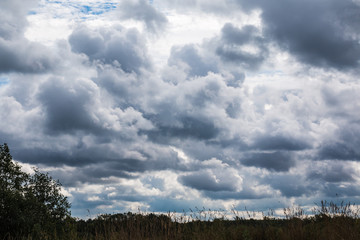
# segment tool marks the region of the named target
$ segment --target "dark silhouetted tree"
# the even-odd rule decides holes
[[[0,239],[9,238],[9,236],[14,237],[32,236],[36,238],[57,238],[57,231],[59,235],[63,229],[59,228],[64,220],[70,216],[70,205],[67,199],[61,192],[61,184],[46,173],[41,173],[38,169],[34,169],[35,173],[31,175],[22,171],[20,166],[13,161],[9,148],[6,143],[0,146],[0,235]]]

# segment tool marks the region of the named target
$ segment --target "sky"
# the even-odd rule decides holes
[[[28,172],[33,166],[48,173],[63,184],[63,192],[72,204],[71,212],[74,217],[86,218],[100,214],[143,210],[149,212],[186,211],[192,208],[228,209],[232,208],[262,211],[296,205],[310,207],[322,200],[360,203],[360,85],[359,81],[360,49],[360,0],[251,0],[185,0],[181,1],[151,0],[0,0],[0,143],[8,143],[14,159]]]

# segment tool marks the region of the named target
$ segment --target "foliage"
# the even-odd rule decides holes
[[[0,145],[0,235],[0,239],[17,237],[22,236],[31,236],[42,239],[53,239],[64,230],[60,227],[65,219],[71,216],[69,210],[70,205],[66,197],[61,194],[61,184],[46,173],[42,173],[35,169],[35,173],[31,175],[23,172],[18,164],[13,161],[8,145]]]

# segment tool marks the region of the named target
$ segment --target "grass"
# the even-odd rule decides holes
[[[84,220],[72,218],[66,219],[56,233],[51,235],[41,234],[41,226],[39,226],[38,233],[27,236],[6,236],[2,238],[7,240],[22,239],[66,239],[93,240],[150,239],[207,239],[228,239],[251,240],[262,239],[291,240],[304,239],[319,240],[360,239],[360,226],[359,209],[354,205],[342,203],[338,204],[323,201],[308,213],[300,207],[283,208],[283,217],[275,216],[274,210],[270,210],[266,213],[245,211],[238,211],[234,209],[229,212],[221,210],[191,209],[187,212],[178,213],[172,212],[165,214],[125,213],[100,215],[93,219]]]

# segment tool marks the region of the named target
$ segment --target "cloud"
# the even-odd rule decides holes
[[[38,97],[44,106],[46,117],[46,128],[49,133],[56,133],[58,134],[71,133],[77,130],[94,131],[97,127],[94,120],[91,115],[90,109],[93,104],[91,101],[92,96],[96,93],[97,87],[90,81],[78,79],[70,86],[64,81],[58,78],[48,79],[48,81],[42,85],[38,95]]]
[[[360,190],[357,184],[352,184],[340,185],[336,183],[329,183],[325,185],[324,190],[325,193],[327,197],[335,197],[333,196],[340,197],[349,197],[353,198],[358,196],[360,194]]]
[[[267,177],[264,180],[264,182],[268,183],[272,188],[280,190],[281,194],[286,197],[294,197],[307,196],[312,193],[316,192],[316,187],[312,185],[305,181],[304,182],[303,176],[296,174],[288,174],[284,173],[286,174],[278,174]]]
[[[348,166],[344,164],[339,163],[335,163],[327,162],[327,166],[322,166],[321,168],[317,169],[314,167],[308,174],[308,178],[318,180],[316,179],[322,180],[325,182],[335,183],[342,182],[350,182],[354,181],[354,179],[353,175],[355,174],[353,170]]]
[[[257,195],[249,189],[243,190],[243,178],[238,171],[222,161],[214,158],[200,162],[200,168],[195,172],[180,176],[178,179],[182,184],[188,187],[201,191],[204,195],[214,199],[225,199],[234,198],[243,194],[246,192],[250,194]]]
[[[264,25],[265,35],[270,39],[277,43],[280,47],[288,51],[304,63],[314,66],[323,67],[332,67],[338,69],[356,68],[358,66],[360,54],[359,38],[357,34],[358,23],[357,19],[360,8],[354,1],[348,0],[339,2],[335,0],[327,1],[328,0],[312,1],[308,0],[299,2],[294,0],[284,2],[282,1],[270,2],[261,0],[248,2],[240,0],[239,3],[245,9],[251,9],[260,8],[262,12],[261,15]]]
[[[252,143],[252,148],[262,150],[281,150],[294,151],[298,151],[307,149],[311,149],[311,145],[302,139],[284,136],[281,135],[277,136],[272,136],[267,134],[264,136],[257,136],[253,144]]]
[[[204,140],[214,138],[218,134],[218,130],[211,122],[203,121],[199,119],[190,117],[185,117],[178,119],[180,126],[169,126],[159,125],[159,123],[154,123],[158,128],[144,132],[153,140],[163,142],[167,142],[166,138],[193,138],[200,139]]]
[[[321,159],[348,160],[353,160],[360,161],[360,153],[357,146],[360,142],[360,139],[358,135],[359,129],[357,124],[350,124],[346,126],[343,126],[335,132],[334,136],[330,139],[325,139],[318,149],[317,157]]]
[[[359,118],[356,113],[358,108],[357,104],[352,104],[358,101],[358,87],[351,84],[341,84],[330,82],[321,89],[321,95],[327,110],[325,113],[327,118],[333,119],[335,126],[331,127],[322,140],[317,149],[317,159],[350,160],[360,161],[360,152],[357,147],[360,142],[359,133],[360,129],[358,124]]]
[[[236,27],[230,23],[226,23],[223,27],[221,31],[221,35],[220,40],[216,49],[216,54],[220,56],[224,61],[235,63],[233,64],[238,64],[244,68],[252,70],[257,69],[265,60],[267,58],[268,52],[264,39],[261,35],[259,30],[255,26],[249,25],[244,26],[240,29]]]
[[[119,11],[118,11],[120,19],[132,19],[142,21],[145,25],[148,30],[154,33],[159,33],[163,31],[168,21],[165,15],[157,10],[145,0],[125,0],[127,1],[122,1],[118,7]]]
[[[175,0],[173,1],[166,1],[159,3],[158,4],[167,8],[180,10],[178,11],[183,12],[189,11],[193,12],[196,11],[196,13],[208,13],[212,14],[228,16],[234,9],[239,10],[238,6],[232,1],[215,0],[211,1],[201,0],[186,0],[178,1],[180,0]]]
[[[77,53],[82,53],[87,55],[91,61],[98,60],[107,64],[119,65],[122,70],[129,73],[133,71],[139,73],[141,68],[147,68],[150,66],[150,62],[148,58],[144,40],[136,29],[126,29],[120,26],[117,26],[110,29],[108,28],[100,28],[92,31],[85,26],[78,26],[69,37],[69,42],[73,51]]]
[[[288,171],[290,168],[295,166],[295,162],[291,153],[287,152],[277,151],[278,152],[266,153],[247,153],[241,161],[243,165],[249,166],[253,166],[265,168],[270,170],[279,171]]]
[[[56,66],[55,61],[59,59],[51,53],[43,46],[39,44],[33,44],[29,43],[25,40],[21,41],[6,41],[0,38],[0,72],[5,73],[13,72],[34,73],[40,73],[47,72],[52,69]]]
[[[239,176],[234,172],[230,170],[223,169],[223,171],[221,172],[215,170],[205,171],[199,171],[193,174],[191,174],[180,177],[180,182],[187,186],[200,190],[216,192],[221,191],[228,191],[232,192],[237,190],[241,185],[242,180],[240,176]]]
[[[165,198],[157,198],[151,201],[150,202],[150,206],[149,210],[151,211],[158,212],[164,212],[169,211],[180,212],[187,211],[189,210],[189,206],[193,206],[193,208],[199,205],[201,205],[201,202],[196,200],[192,200]]]
[[[27,25],[26,14],[31,8],[36,6],[37,1],[28,1],[25,3],[16,0],[14,1],[5,0],[0,3],[0,73],[18,72],[29,73],[41,73],[49,71],[54,68],[55,68],[58,58],[44,46],[38,43],[29,42],[24,36],[24,32]]]
[[[15,38],[23,35],[25,28],[28,24],[26,17],[27,12],[33,7],[35,7],[38,1],[36,0],[31,0],[24,2],[20,0],[5,0],[0,2],[0,37],[6,40],[15,39]]]
[[[250,200],[258,199],[262,199],[272,197],[271,194],[270,194],[262,192],[253,191],[255,190],[248,188],[250,189],[245,189],[239,192],[223,191],[206,191],[204,195],[212,199],[223,200],[236,200],[240,199],[245,200],[252,199]]]
[[[322,159],[326,159],[345,160],[357,160],[357,162],[360,158],[360,153],[355,149],[349,146],[345,143],[338,143],[334,142],[336,143],[329,143],[325,145],[320,149],[319,154],[318,156]]]
[[[200,55],[199,51],[195,45],[187,45],[183,46],[179,46],[171,48],[171,54],[168,60],[168,66],[173,66],[174,65],[181,68],[184,63],[183,69],[187,72],[189,76],[193,77],[198,76],[206,76],[210,72],[218,72],[217,62],[212,59],[204,57]]]

